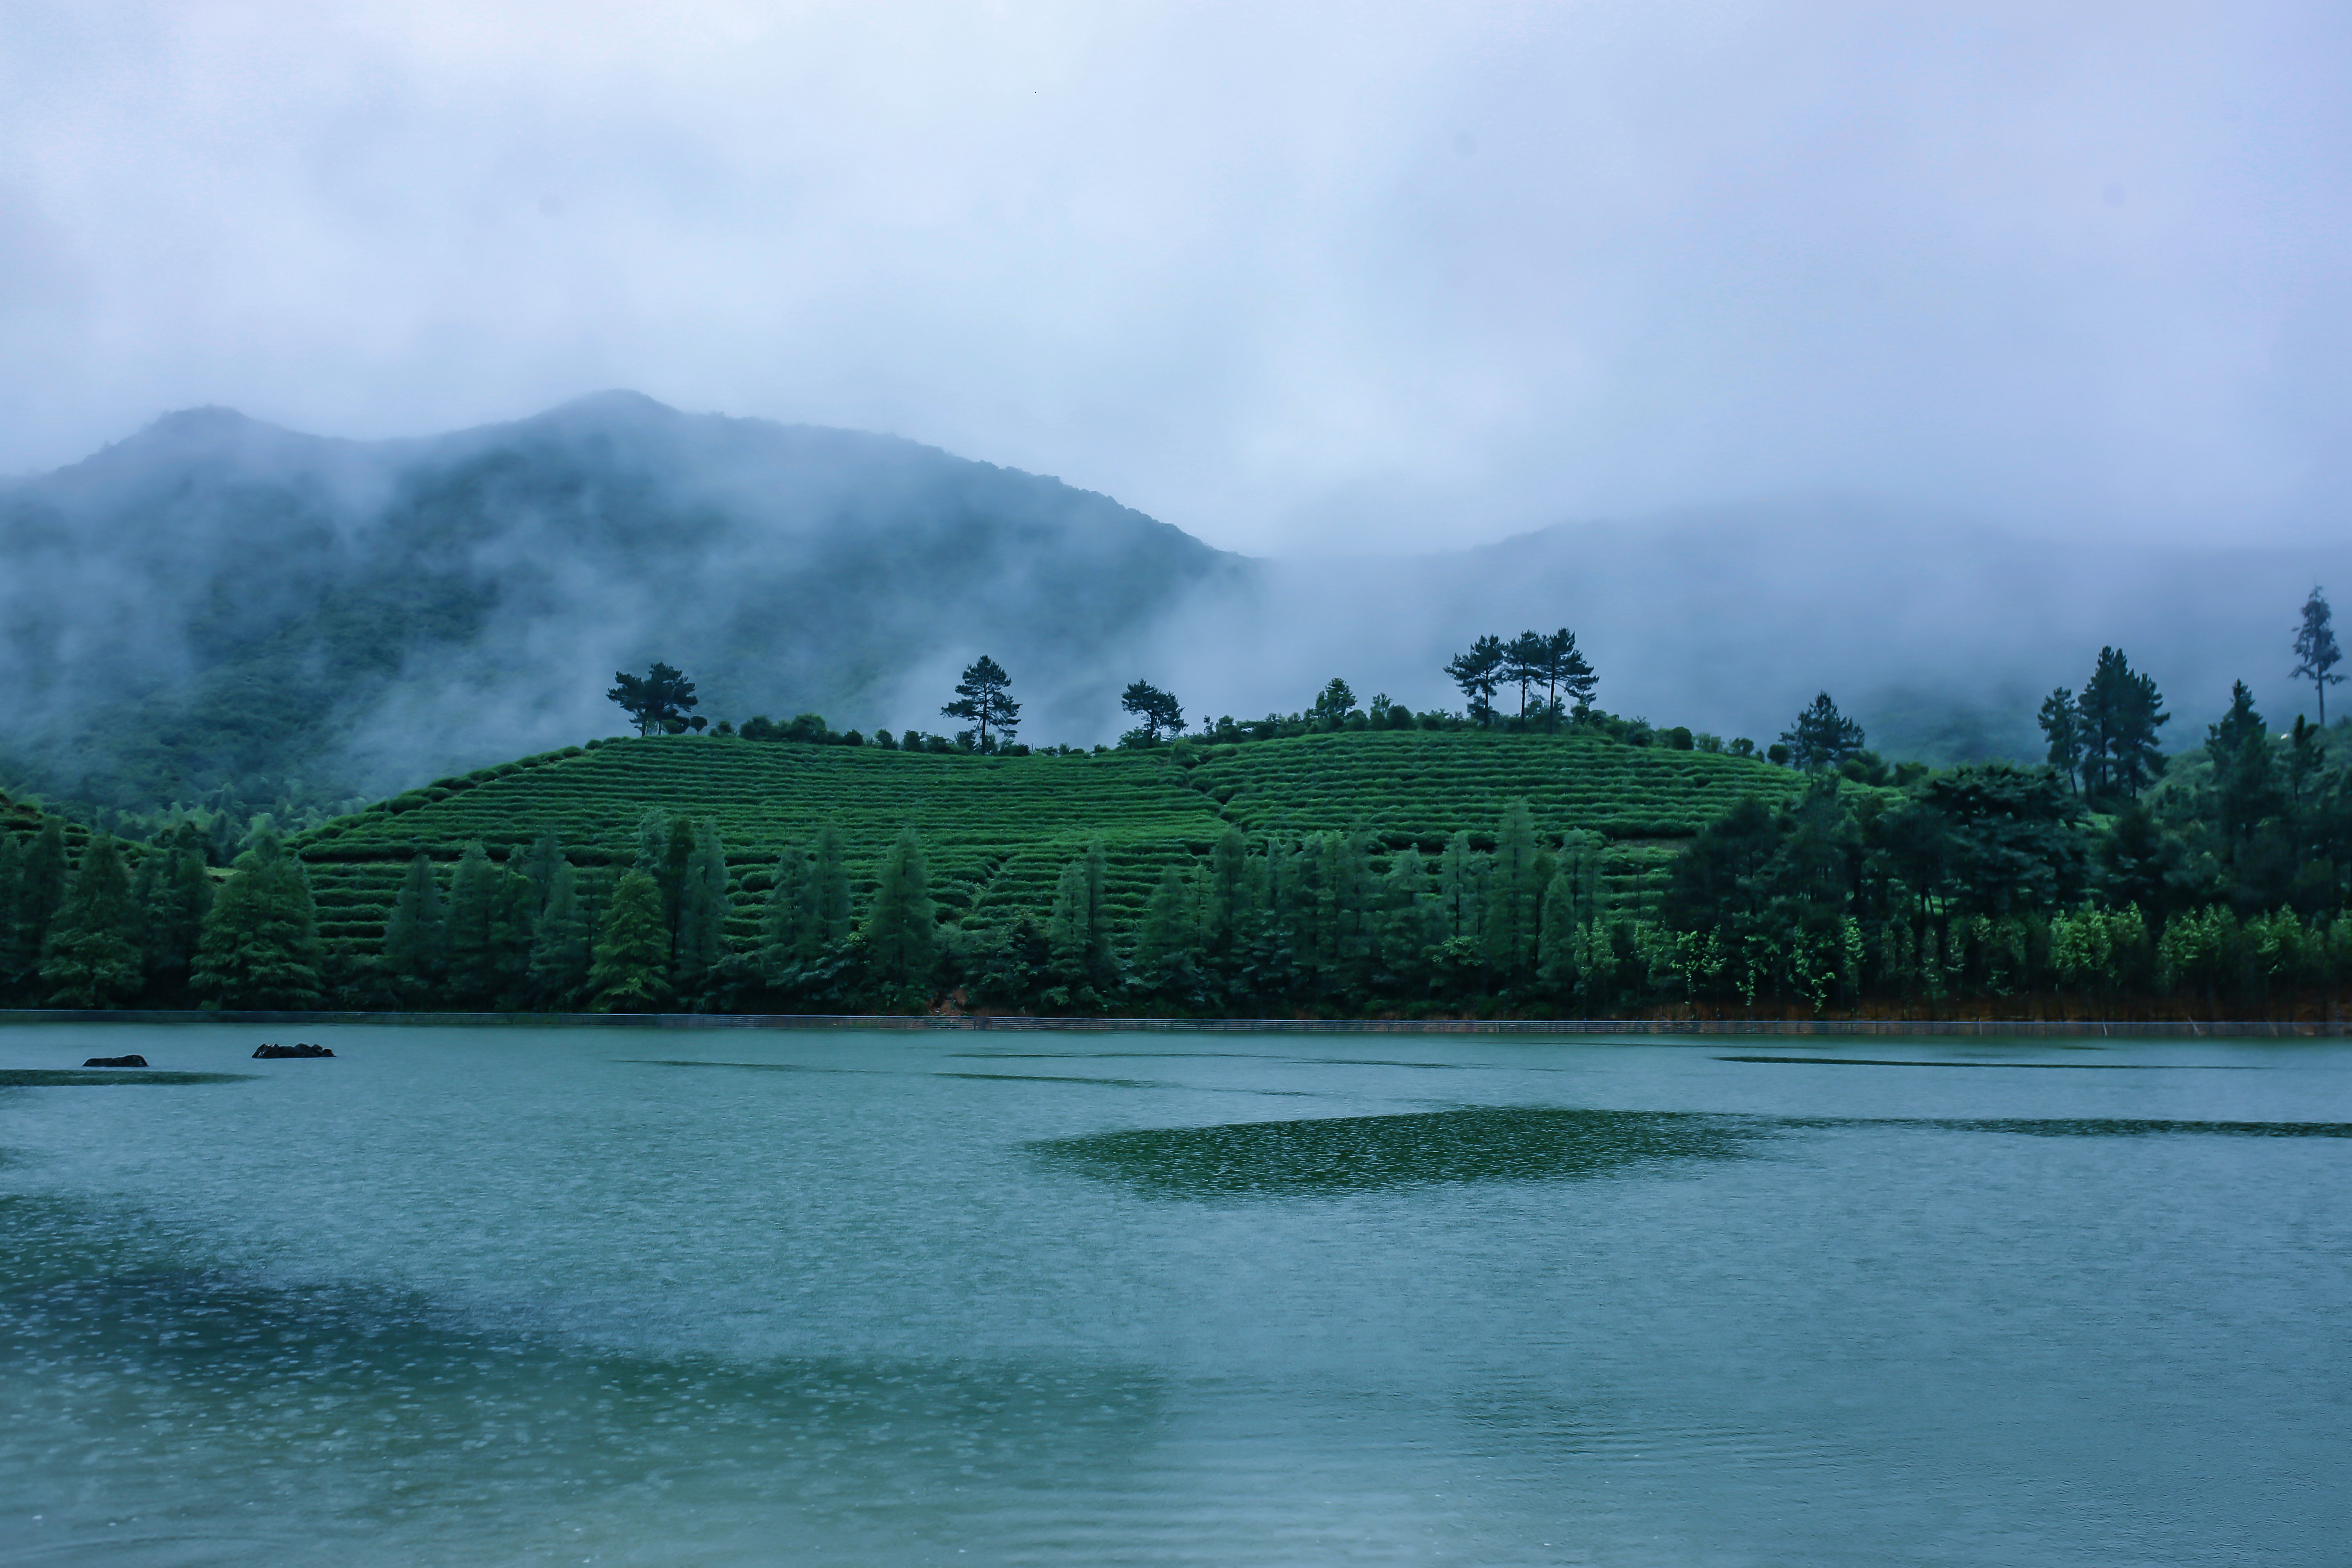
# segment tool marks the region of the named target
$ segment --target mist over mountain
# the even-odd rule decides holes
[[[448,771],[622,728],[604,695],[614,670],[663,658],[689,670],[712,717],[821,710],[843,724],[944,727],[937,712],[961,664],[985,650],[1021,671],[1031,726],[1049,733],[1090,730],[1114,702],[1129,647],[1187,590],[1242,570],[1242,562],[1096,494],[879,435],[681,414],[635,395],[610,393],[523,421],[427,439],[360,443],[300,436],[217,409],[178,413],[78,465],[0,489],[0,631],[15,703],[1,735],[9,781],[100,805],[134,808],[190,796],[233,778],[244,794],[377,794]]]
[[[889,437],[695,414],[616,392],[517,422],[429,438],[363,443],[302,436],[218,409],[179,413],[73,467],[0,486],[0,654],[15,700],[0,727],[0,781],[63,801],[142,810],[234,782],[246,800],[368,795],[623,727],[604,694],[614,670],[667,658],[696,678],[711,718],[822,711],[839,727],[948,729],[938,711],[962,664],[986,651],[1013,669],[1029,740],[1092,743],[1125,728],[1117,693],[1138,676],[1176,689],[1192,717],[1297,710],[1334,674],[1419,708],[1459,705],[1440,667],[1478,633],[1572,626],[1601,672],[1606,708],[1768,742],[1816,689],[1829,689],[1890,756],[2038,755],[2032,710],[2053,684],[2078,684],[2102,643],[2116,643],[2158,679],[2177,715],[2167,742],[2190,743],[2243,677],[2282,720],[2309,697],[2286,681],[2288,628],[2313,581],[2352,583],[2352,545],[2196,550],[2118,540],[2030,541],[1971,521],[1824,497],[1549,529],[1469,551],[1419,556],[1256,562],[1223,552],[1102,496]]]
[[[2157,678],[2177,718],[2164,731],[2168,748],[2193,744],[2228,704],[2231,681],[2245,679],[2280,723],[2313,707],[2310,685],[2289,680],[2291,631],[2314,582],[2352,587],[2352,540],[2219,549],[2102,537],[2027,538],[1980,522],[1845,497],[1808,497],[1548,529],[1467,551],[1418,556],[1268,563],[1246,598],[1230,601],[1214,636],[1192,637],[1184,680],[1234,713],[1297,706],[1309,680],[1344,674],[1364,696],[1381,689],[1417,707],[1460,701],[1438,670],[1477,633],[1571,626],[1602,677],[1599,701],[1612,710],[1769,742],[1816,691],[1827,688],[1888,755],[1943,763],[2007,755],[2038,761],[2043,750],[2033,713],[2053,686],[2080,687],[2102,644],[2116,644]]]

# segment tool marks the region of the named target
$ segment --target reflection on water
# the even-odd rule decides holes
[[[1885,1067],[1954,1068],[2084,1070],[2251,1070],[2254,1069],[2212,1064],[2179,1065],[2137,1063],[2021,1061],[1951,1059],[1927,1060],[1911,1059],[1853,1058],[1809,1056],[1733,1055],[1717,1057],[1717,1061],[1801,1065],[1851,1065]]]
[[[0,1088],[83,1087],[108,1085],[186,1085],[236,1082],[249,1078],[251,1074],[126,1068],[91,1069],[0,1068]]]
[[[1689,1045],[1416,1038],[1411,1060],[1171,1049],[1168,1037],[1110,1037],[1104,1051],[957,1053],[943,1037],[762,1031],[702,1042],[647,1030],[347,1029],[326,1068],[253,1069],[225,1029],[57,1030],[0,1030],[1,1563],[150,1567],[568,1563],[849,1568],[1313,1568],[1371,1561],[1480,1568],[1755,1563],[2297,1568],[2343,1555],[2352,1242],[2352,1047],[2131,1044],[2130,1064],[2224,1071],[1761,1074]],[[2063,1061],[2057,1046],[1885,1040],[1915,1059]],[[142,1073],[76,1068],[87,1056],[131,1050],[159,1065]],[[709,1044],[731,1061],[625,1058]],[[139,1082],[212,1085],[178,1094],[86,1091]]]
[[[1426,1112],[1117,1131],[1031,1142],[1027,1148],[1049,1162],[1156,1194],[1193,1198],[1335,1194],[1438,1184],[1541,1181],[1592,1176],[1643,1163],[1734,1158],[1759,1131],[1740,1119],[1679,1113],[1572,1110],[1524,1106],[1480,1106]]]
[[[2352,1136],[2352,1122],[2200,1121],[2106,1118],[2028,1119],[1884,1119],[1858,1120],[1789,1119],[1787,1126],[1857,1126],[1909,1127],[1958,1131],[2021,1134],[2029,1136],[2106,1138],[2164,1135],[2198,1135],[2236,1137],[2339,1139]]]
[[[751,1525],[791,1505],[827,1515],[803,1560],[853,1563],[928,1547],[952,1558],[961,1485],[1021,1484],[1058,1510],[1076,1507],[1086,1485],[1133,1468],[1160,1404],[1157,1379],[1136,1371],[809,1356],[751,1363],[583,1346],[512,1321],[487,1332],[419,1293],[276,1283],[248,1275],[159,1267],[86,1205],[0,1199],[0,1335],[18,1352],[4,1384],[12,1425],[48,1439],[30,1490],[21,1451],[0,1479],[48,1524],[70,1516],[58,1481],[79,1469],[103,1477],[106,1519],[99,1538],[31,1530],[68,1556],[106,1563],[247,1563],[270,1532],[267,1510],[300,1514],[348,1538],[277,1542],[291,1561],[540,1561],[550,1545],[607,1560],[738,1562],[774,1549]],[[676,1521],[648,1555],[638,1514],[667,1510]],[[560,1518],[512,1517],[516,1497],[541,1495]],[[0,1521],[0,1561],[12,1559],[9,1521]],[[316,1520],[324,1499],[340,1519]]]

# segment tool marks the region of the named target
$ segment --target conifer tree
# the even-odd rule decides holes
[[[118,842],[110,836],[94,835],[86,847],[47,936],[39,974],[54,1006],[93,1008],[113,1007],[138,996],[146,978],[140,938],[141,917]]]
[[[1597,690],[1597,674],[1579,648],[1575,634],[1565,626],[1544,637],[1546,697],[1544,712],[1554,729],[1564,706],[1589,707]]]
[[[1549,638],[1542,633],[1530,630],[1520,633],[1505,647],[1498,671],[1499,684],[1517,688],[1518,716],[1523,724],[1528,717],[1528,700],[1532,688],[1545,684],[1551,662]]]
[[[1573,989],[1578,977],[1577,940],[1580,927],[1577,916],[1578,897],[1573,875],[1565,864],[1550,880],[1544,896],[1538,969],[1538,978],[1551,990],[1564,994]]]
[[[1438,867],[1434,898],[1433,937],[1436,942],[1475,937],[1482,931],[1484,913],[1483,885],[1485,879],[1481,858],[1472,849],[1466,832],[1457,830],[1447,842]]]
[[[960,732],[959,741],[972,741],[984,752],[1013,741],[1017,731],[1022,705],[1009,695],[1010,675],[989,656],[984,655],[965,669],[956,688],[957,700],[942,707],[942,715],[972,721],[976,730]]]
[[[813,906],[813,860],[808,849],[793,846],[778,860],[762,919],[761,962],[761,973],[772,984],[790,969],[811,961],[821,947]]]
[[[546,899],[533,934],[529,970],[533,991],[542,1002],[562,1009],[579,1001],[587,984],[593,956],[590,926],[579,894],[577,873],[567,860],[559,860],[548,874]]]
[[[1434,901],[1430,894],[1430,868],[1417,844],[1407,844],[1388,865],[1388,875],[1381,885],[1381,923],[1379,929],[1381,971],[1398,993],[1417,990],[1423,979],[1423,957],[1430,946],[1430,921],[1434,913]]]
[[[1523,976],[1534,966],[1545,876],[1538,865],[1539,849],[1529,808],[1523,798],[1506,807],[1497,828],[1496,847],[1493,855],[1485,923],[1486,958],[1490,968],[1507,980]]]
[[[428,855],[420,850],[412,860],[386,924],[383,944],[383,967],[395,994],[413,1006],[431,996],[439,980],[442,942],[442,919],[436,868]]]
[[[1331,834],[1327,840],[1326,866],[1328,888],[1328,952],[1332,983],[1345,991],[1360,994],[1368,984],[1377,947],[1381,889],[1371,869],[1371,841],[1369,834],[1360,828],[1343,834]]]
[[[2332,671],[2342,657],[2332,626],[2332,610],[2321,587],[2315,585],[2303,608],[2292,647],[2298,660],[2292,676],[2314,680],[2320,728],[2326,727],[2325,700],[2326,686],[2341,683],[2345,678]]]
[[[1055,971],[1067,980],[1106,986],[1115,978],[1116,963],[1111,952],[1109,921],[1105,891],[1107,859],[1099,839],[1091,843],[1083,856],[1065,866],[1045,929]]]
[[[660,886],[649,872],[633,868],[622,877],[614,890],[594,950],[589,984],[596,1009],[610,1012],[652,1012],[670,997],[671,937],[664,921]]]
[[[866,942],[887,984],[927,989],[940,952],[936,910],[928,887],[928,863],[919,839],[912,827],[904,828],[884,859],[866,923]]]
[[[704,821],[694,825],[692,843],[680,879],[675,965],[677,988],[681,997],[700,996],[717,977],[724,952],[724,926],[729,909],[726,856],[714,823]]]
[[[497,1006],[518,1006],[530,991],[530,963],[541,901],[540,886],[511,864],[499,868],[494,879],[487,960],[489,992]]]
[[[288,1009],[315,1006],[323,989],[319,968],[322,955],[317,933],[314,903],[305,871],[289,854],[274,832],[264,827],[241,854],[206,915],[191,984],[210,1005],[229,1008]]]
[[[439,960],[451,999],[461,1005],[488,1006],[495,996],[496,980],[491,930],[499,871],[488,859],[484,843],[477,839],[467,844],[452,874],[449,899],[442,919]]]
[[[1468,716],[1474,724],[1486,725],[1493,720],[1493,699],[1503,677],[1506,651],[1500,638],[1491,635],[1478,637],[1469,650],[1448,661],[1444,669],[1464,693]]]
[[[2082,716],[2085,794],[2104,794],[2111,789],[2136,799],[2141,788],[2162,770],[2157,733],[2170,716],[2162,710],[2162,699],[2152,678],[2133,670],[2121,649],[2103,646],[2093,673],[2077,700]]]
[[[1286,845],[1270,847],[1269,855],[1277,874],[1270,910],[1284,958],[1292,973],[1283,978],[1289,986],[1316,989],[1328,960],[1329,908],[1327,845],[1322,835],[1307,834]]]
[[[819,951],[846,942],[853,930],[851,890],[843,836],[837,824],[829,822],[820,827],[812,858],[810,896],[810,929]]]
[[[1134,956],[1135,980],[1141,988],[1155,994],[1175,996],[1191,992],[1196,985],[1198,942],[1192,891],[1174,866],[1164,867],[1161,879],[1148,901],[1136,942]]]
[[[636,835],[634,868],[646,873],[656,880],[657,887],[667,869],[671,826],[669,815],[659,807],[647,808],[641,816]]]
[[[513,858],[509,860],[509,869],[519,869],[531,882],[535,894],[531,912],[535,919],[543,910],[551,894],[557,869],[567,862],[557,830],[551,825],[541,832],[519,867]]]
[[[13,989],[25,981],[37,965],[37,950],[27,950],[22,915],[24,886],[24,854],[16,837],[0,832],[0,983]]]
[[[60,818],[49,817],[25,853],[18,910],[22,943],[27,968],[38,963],[50,925],[64,900],[70,867]]]
[[[147,855],[142,862],[139,893],[144,919],[144,952],[151,988],[165,995],[176,994],[186,985],[201,935],[203,918],[209,909],[215,890],[206,868],[205,835],[193,824],[184,824]]]
[[[1571,900],[1569,909],[1570,920],[1580,929],[1591,928],[1605,912],[1604,863],[1608,842],[1604,835],[1591,830],[1573,830],[1564,835],[1556,872],[1566,879],[1566,889]]]
[[[1231,952],[1244,941],[1255,921],[1247,841],[1238,826],[1229,825],[1212,847],[1205,892],[1203,916],[1205,945],[1210,953],[1221,955]]]
[[[2046,763],[2067,780],[2070,791],[2076,790],[2084,758],[2083,716],[2074,691],[2063,686],[2054,689],[2043,702],[2036,717],[2048,742]]]

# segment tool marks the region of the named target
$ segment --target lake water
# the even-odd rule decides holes
[[[393,1028],[320,1030],[337,1060],[253,1062],[245,1028],[10,1026],[0,1050],[0,1562],[34,1563],[1552,1564],[2314,1564],[2352,1558],[2352,1047],[2321,1043],[1774,1041]],[[128,1050],[194,1081],[44,1082],[44,1072]]]

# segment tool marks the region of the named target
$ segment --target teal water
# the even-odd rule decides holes
[[[1573,1039],[334,1028],[335,1060],[255,1062],[234,1027],[15,1027],[0,1032],[0,1553],[6,1563],[2301,1564],[2345,1561],[2352,1509],[2352,1047],[2310,1043],[1869,1041],[1868,1050]],[[82,1058],[131,1050],[152,1072],[83,1073]]]

